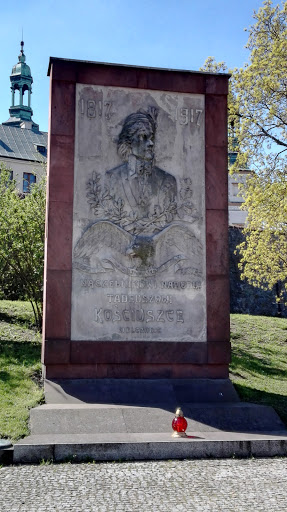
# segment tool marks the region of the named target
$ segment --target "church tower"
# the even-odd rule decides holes
[[[26,58],[24,52],[24,42],[21,40],[21,46],[20,53],[18,57],[18,63],[13,66],[10,77],[12,97],[12,103],[10,109],[9,108],[10,118],[2,125],[7,125],[35,130],[39,130],[39,126],[32,119],[33,112],[31,106],[31,99],[33,78],[32,77],[30,68],[26,63]]]

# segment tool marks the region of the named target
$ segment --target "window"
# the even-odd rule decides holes
[[[37,144],[36,147],[37,151],[41,153],[41,154],[45,154],[46,152],[46,147],[43,145],[41,145]]]
[[[36,182],[36,177],[34,174],[30,173],[23,173],[23,192],[25,193],[29,193],[31,184],[37,183]]]
[[[239,184],[235,182],[235,184],[233,181],[232,186],[232,195],[234,196],[238,196],[239,192]]]
[[[238,153],[236,152],[229,152],[228,155],[228,160],[229,166],[233,165],[236,161]]]

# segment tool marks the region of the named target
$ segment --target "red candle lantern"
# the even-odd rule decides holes
[[[174,431],[172,435],[174,437],[187,437],[186,433],[187,425],[188,425],[186,419],[185,419],[182,411],[181,408],[177,408],[175,415],[175,417],[172,422],[172,427]]]

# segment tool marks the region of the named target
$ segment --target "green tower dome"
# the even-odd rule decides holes
[[[11,76],[14,75],[22,75],[27,77],[31,77],[31,71],[29,66],[25,63],[26,59],[23,48],[24,47],[24,43],[25,42],[21,41],[21,48],[20,53],[18,57],[18,62],[17,64],[13,66]]]
[[[12,96],[12,104],[9,110],[10,116],[9,120],[5,124],[22,127],[23,128],[38,129],[39,127],[32,119],[33,112],[31,106],[31,102],[32,86],[33,80],[30,67],[26,63],[26,58],[24,52],[24,42],[21,40],[21,46],[20,53],[18,57],[18,63],[13,66],[10,77]]]

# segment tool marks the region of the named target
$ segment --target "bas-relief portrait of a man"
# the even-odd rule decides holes
[[[183,212],[190,212],[190,218],[195,217],[190,200],[190,178],[185,179],[185,185],[179,193],[175,177],[170,173],[161,169],[155,165],[155,139],[158,111],[155,107],[150,107],[146,110],[139,110],[125,117],[117,142],[117,152],[123,163],[112,169],[105,171],[104,175],[94,172],[87,184],[87,199],[98,220],[87,229],[76,245],[74,251],[74,265],[78,270],[94,273],[119,271],[123,274],[149,276],[169,270],[173,273],[200,278],[202,273],[202,245],[195,235],[182,220]]]
[[[156,108],[150,108],[149,112],[141,111],[131,114],[126,118],[118,140],[118,153],[124,162],[122,165],[106,172],[107,181],[111,195],[123,198],[130,218],[134,218],[134,226],[146,235],[161,231],[163,225],[157,226],[157,214],[161,215],[164,220],[168,211],[172,212],[172,204],[175,208],[177,192],[176,179],[172,175],[156,166],[154,162],[155,157],[154,148],[157,113]]]

